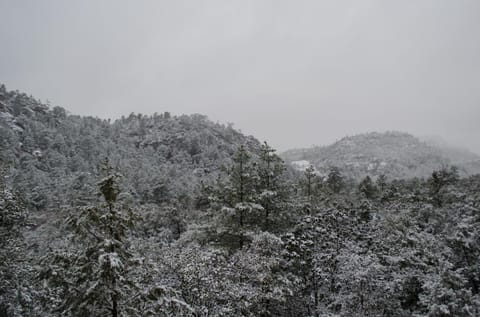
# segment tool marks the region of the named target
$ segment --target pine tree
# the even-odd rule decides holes
[[[434,171],[428,182],[429,183],[430,195],[433,201],[433,204],[438,207],[441,207],[443,203],[443,197],[442,192],[446,186],[453,184],[458,181],[459,177],[457,168],[453,166],[449,168],[445,167],[437,171]]]
[[[359,191],[367,198],[370,199],[375,198],[375,197],[377,193],[377,188],[370,177],[367,175],[360,183],[358,187]]]
[[[258,219],[261,212],[263,212],[263,207],[257,203],[256,184],[259,178],[256,174],[255,165],[251,159],[251,154],[246,150],[244,146],[241,146],[234,155],[232,166],[227,170],[228,176],[226,180],[219,180],[216,187],[212,200],[213,209],[217,214],[217,220],[215,224],[215,231],[216,239],[222,244],[227,245],[231,250],[242,248],[247,241],[247,232],[258,229]]]
[[[387,187],[387,178],[385,174],[380,174],[382,175],[379,175],[376,181],[376,182],[377,187],[382,194],[384,191]]]
[[[338,167],[331,167],[328,175],[327,184],[330,189],[333,193],[340,193],[340,191],[344,188],[345,184],[344,179]]]
[[[135,222],[135,216],[131,209],[120,209],[117,205],[117,199],[120,192],[119,185],[120,174],[114,173],[107,158],[102,168],[105,177],[99,181],[97,185],[104,202],[96,206],[88,206],[77,209],[67,220],[67,229],[74,232],[71,250],[57,251],[48,255],[45,261],[47,265],[46,270],[42,276],[48,279],[52,286],[60,287],[61,301],[58,308],[64,314],[75,316],[98,315],[117,317],[121,315],[124,299],[133,291],[128,276],[132,257],[128,247],[127,235],[129,230]]]
[[[56,250],[48,255],[43,261],[45,265],[41,276],[55,288],[51,295],[57,295],[56,312],[69,316],[137,316],[154,315],[159,316],[165,313],[161,305],[171,305],[172,301],[165,299],[166,292],[164,288],[153,283],[145,290],[140,286],[142,279],[149,279],[150,283],[153,278],[148,267],[138,265],[143,262],[134,256],[134,251],[130,249],[129,231],[136,223],[138,216],[127,206],[122,206],[118,200],[120,192],[119,181],[120,175],[114,172],[107,158],[102,167],[104,176],[97,184],[103,201],[100,205],[83,207],[75,211],[67,220],[67,229],[73,232],[70,248],[65,250]]]
[[[315,190],[315,186],[317,182],[317,178],[318,178],[315,172],[315,168],[311,164],[304,172],[302,180],[300,182],[300,187],[301,185],[303,195],[307,197],[309,203],[311,204],[314,196]]]
[[[288,194],[286,186],[286,180],[284,177],[285,166],[281,158],[274,152],[277,152],[266,143],[268,142],[264,142],[260,149],[260,159],[257,168],[258,181],[256,190],[258,194],[258,202],[263,208],[263,231],[271,231],[275,226],[275,221],[277,226],[285,215],[281,213],[285,207]]]

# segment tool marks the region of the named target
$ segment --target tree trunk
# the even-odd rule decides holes
[[[113,295],[112,298],[112,317],[118,317],[118,306],[117,302],[116,295]]]

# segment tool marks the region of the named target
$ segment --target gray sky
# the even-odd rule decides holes
[[[262,140],[266,140],[279,150],[330,143],[346,135],[371,131],[399,130],[419,135],[436,135],[480,153],[480,1],[446,0],[391,1],[383,0],[282,1],[278,0],[158,1],[48,1],[0,0],[0,80],[10,89],[17,89],[66,108],[72,113],[115,118],[134,112],[148,113],[168,111],[177,114],[201,113],[223,123],[233,122],[235,127]]]

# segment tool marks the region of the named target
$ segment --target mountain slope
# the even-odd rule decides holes
[[[446,165],[454,165],[458,166],[462,175],[468,175],[480,172],[480,157],[470,152],[447,147],[442,147],[424,142],[407,133],[395,132],[377,133],[369,133],[346,137],[329,146],[315,147],[308,149],[289,150],[281,155],[286,161],[299,169],[310,163],[314,165],[320,173],[326,173],[331,166],[338,166],[344,174],[354,178],[361,178],[367,175],[375,176],[383,174],[391,178],[401,178],[424,177],[429,176],[432,171]]]
[[[12,177],[10,181],[15,187],[25,193],[25,199],[30,206],[39,209],[58,207],[65,204],[76,204],[79,198],[71,195],[83,188],[80,192],[95,192],[93,186],[98,178],[100,163],[107,155],[114,166],[124,177],[125,192],[135,201],[146,203],[180,202],[185,206],[192,203],[192,194],[202,180],[214,178],[222,165],[228,164],[233,153],[242,144],[254,152],[260,143],[252,137],[247,137],[232,128],[212,122],[202,115],[190,115],[172,116],[167,112],[150,116],[135,114],[113,121],[90,117],[70,115],[61,107],[50,107],[31,97],[17,91],[7,91],[4,85],[0,85],[0,160],[12,167]]]

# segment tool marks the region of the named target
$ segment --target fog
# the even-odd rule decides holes
[[[439,136],[451,143],[480,152],[480,1],[423,0],[419,1],[277,1],[12,1],[0,0],[0,81],[10,89],[18,89],[50,103],[64,107],[74,114],[114,118],[134,112],[148,114],[167,111],[177,114],[202,113],[221,123],[232,122],[237,129],[267,141],[280,150],[330,143],[346,135],[372,131],[401,130],[417,135]]]

